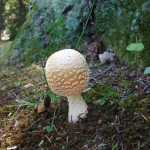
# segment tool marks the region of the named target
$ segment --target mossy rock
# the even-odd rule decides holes
[[[107,46],[111,46],[115,51],[115,52],[119,57],[121,61],[125,61],[127,62],[134,67],[135,66],[150,66],[150,45],[149,41],[150,37],[149,23],[150,17],[150,1],[146,0],[136,0],[138,1],[132,0],[121,1],[115,0],[111,0],[113,1],[99,3],[95,11],[96,17],[95,29],[99,35],[102,31],[106,31],[105,32],[101,38],[101,40],[103,40]],[[144,48],[142,52],[127,52],[126,47],[132,43],[136,43],[134,42],[141,42],[144,44]]]
[[[18,34],[13,43],[11,49],[10,56],[10,63],[16,63],[16,60],[23,61],[25,60],[26,64],[30,64],[38,60],[37,42],[41,52],[41,56],[45,58],[50,55],[54,52],[64,48],[75,48],[75,46],[83,29],[83,25],[88,17],[92,4],[92,0],[87,1],[81,0],[69,0],[59,1],[51,0],[53,1],[46,0],[41,2],[40,0],[34,0],[30,5],[30,9],[27,20]],[[121,0],[113,0],[106,2],[98,0],[94,7],[95,11],[91,14],[94,16],[94,29],[95,27],[94,37],[100,37],[100,40],[104,42],[107,47],[111,46],[120,59],[120,60],[124,62],[128,62],[132,67],[139,66],[150,66],[150,47],[149,43],[150,35],[149,25],[150,15],[150,2],[147,0],[140,1],[142,0],[126,0],[125,2]],[[144,43],[144,49],[140,52],[127,52],[126,47],[132,43],[137,42],[135,41]],[[92,39],[85,34],[84,35],[79,48],[87,49],[87,43]],[[101,34],[104,30],[105,34]],[[17,50],[18,54],[15,54]]]
[[[74,48],[80,35],[83,28],[81,25],[82,20],[87,18],[92,4],[91,1],[87,2],[83,1],[85,0],[68,0],[60,1],[50,0],[52,1],[47,0],[43,1],[39,0],[34,0],[30,5],[30,9],[27,20],[18,34],[13,43],[11,49],[10,47],[11,52],[10,63],[16,63],[16,59],[25,60],[26,64],[30,64],[38,60],[38,56],[37,45],[37,43],[39,47],[42,55],[40,56],[44,57],[48,56],[52,53],[61,49],[66,48]],[[18,54],[13,54],[18,50]]]

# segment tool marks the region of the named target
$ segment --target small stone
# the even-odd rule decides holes
[[[43,139],[39,144],[38,146],[41,147],[43,145],[44,141]]]
[[[115,123],[111,123],[109,126],[110,128],[114,127]]]
[[[146,94],[150,94],[150,90],[146,90]]]
[[[100,123],[100,125],[104,122],[100,119],[98,122],[99,125]]]

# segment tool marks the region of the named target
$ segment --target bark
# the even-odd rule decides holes
[[[1,33],[2,33],[0,29],[0,41],[2,41],[1,37]]]
[[[4,19],[3,14],[5,10],[5,5],[7,1],[3,0],[0,0],[0,34],[1,32],[5,27],[4,24]],[[1,38],[1,34],[0,36]]]

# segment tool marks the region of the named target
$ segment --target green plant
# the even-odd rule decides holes
[[[60,140],[60,137],[56,137],[56,141]]]
[[[111,104],[116,100],[119,99],[119,93],[112,88],[112,84],[108,85],[99,85],[92,87],[90,91],[86,94],[84,96],[86,100],[87,98],[87,101],[90,100],[95,104],[98,104],[103,105],[107,102]]]
[[[135,63],[134,61],[135,64],[139,62],[138,61],[137,57],[136,52],[139,52],[143,50],[144,48],[144,47],[143,43],[133,43],[129,45],[126,49],[126,50],[130,52],[134,52],[135,58],[134,56],[135,61],[134,59]],[[137,41],[137,40],[136,39],[136,41]]]
[[[81,40],[87,26],[87,25],[92,13],[95,2],[95,0],[94,0],[92,6],[92,7],[89,14],[86,22],[81,34],[77,43],[75,47],[75,49],[77,49]]]
[[[0,89],[3,91],[7,89],[6,88],[8,87],[4,86]]]
[[[146,143],[144,141],[141,145],[140,143],[140,147],[143,148],[145,147]]]
[[[49,133],[53,131],[55,126],[56,125],[45,125],[47,126],[43,127],[43,131],[44,130]]]
[[[104,105],[107,101],[107,99],[109,103],[113,103],[113,100],[118,98],[119,97],[119,93],[113,90],[114,89],[110,86],[111,87],[108,87],[104,85],[101,89],[101,91],[100,91],[102,96],[103,97],[99,99],[94,102],[96,104]]]
[[[150,67],[147,67],[144,72],[145,75],[150,74]]]
[[[19,86],[21,85],[20,81],[16,82],[14,82],[14,86],[18,87]]]
[[[20,83],[27,95],[30,100],[33,100],[33,96],[31,95],[30,95],[29,91],[25,88],[24,84],[20,81],[19,80]]]
[[[43,78],[45,82],[48,92],[48,93],[50,97],[52,102],[56,99],[59,101],[59,97],[54,95],[50,88],[48,83],[47,80],[45,72],[44,65],[41,54],[40,49],[38,43],[37,44],[37,48],[39,56],[41,62],[43,75]]]
[[[15,105],[12,106],[29,106],[33,108],[34,107],[36,103],[27,101],[28,100],[24,100],[18,98],[17,97],[16,102],[19,104]]]
[[[131,52],[139,52],[143,50],[144,48],[144,47],[143,43],[133,43],[127,47],[126,50],[130,51]],[[150,67],[147,67],[144,72],[145,75],[150,74]],[[136,56],[135,54],[135,61],[137,61]]]
[[[144,48],[144,47],[143,43],[133,43],[129,45],[126,49],[126,50],[131,51],[138,52],[143,50]]]

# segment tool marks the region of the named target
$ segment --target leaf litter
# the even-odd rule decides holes
[[[121,149],[127,150],[132,149],[150,149],[150,80],[149,75],[145,76],[142,69],[135,71],[128,67],[120,64],[113,65],[107,64],[100,65],[99,62],[95,62],[92,68],[90,68],[90,81],[88,89],[83,94],[84,100],[85,98],[89,107],[88,110],[89,112],[86,118],[74,125],[67,122],[68,109],[68,105],[66,98],[62,97],[59,102],[55,101],[52,108],[49,104],[46,108],[43,100],[46,95],[46,88],[41,78],[34,72],[32,67],[19,70],[13,69],[2,71],[0,75],[1,87],[7,87],[0,89],[1,98],[0,99],[0,140],[1,149],[6,149],[13,147],[17,147],[17,149],[37,149],[42,150],[52,149],[57,150],[61,149],[68,150],[98,150]],[[44,109],[43,113],[37,113],[33,107],[40,104],[41,101]],[[35,70],[40,74],[42,74],[41,67],[38,65],[34,65]],[[31,86],[27,86],[27,92],[22,85],[33,85]]]

